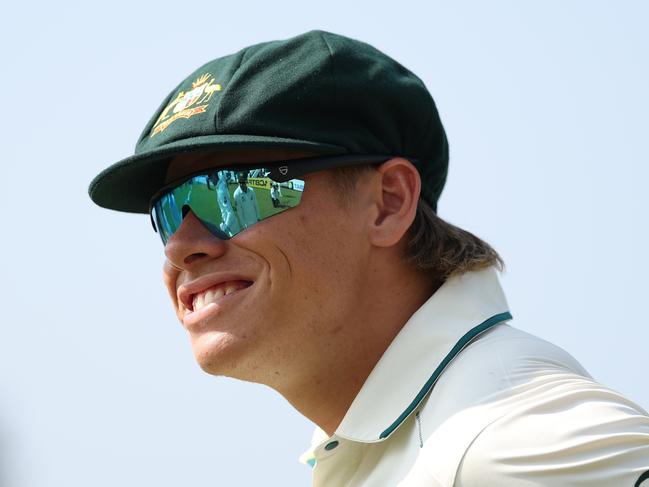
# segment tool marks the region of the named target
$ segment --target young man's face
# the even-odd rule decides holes
[[[229,240],[218,240],[190,212],[165,247],[167,261],[164,267],[164,278],[179,318],[188,332],[195,357],[202,368],[209,373],[269,384],[307,380],[300,374],[308,374],[309,362],[328,360],[323,354],[326,344],[358,306],[357,295],[369,245],[364,234],[363,211],[342,207],[335,194],[331,173],[320,172],[305,175],[305,190],[298,206],[256,224]]]

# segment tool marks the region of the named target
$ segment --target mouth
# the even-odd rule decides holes
[[[198,311],[211,304],[217,304],[225,297],[247,288],[253,284],[251,281],[237,280],[220,283],[202,291],[194,294],[191,294],[189,298],[189,306],[186,308],[191,312]]]
[[[246,295],[246,290],[253,285],[254,281],[235,279],[233,280],[223,281],[215,284],[205,283],[208,287],[202,285],[199,287],[192,286],[193,289],[183,288],[179,293],[181,321],[188,330],[194,330],[201,329],[206,321],[220,314],[238,300],[240,296]]]
[[[185,310],[185,314],[196,312],[206,307],[211,304],[217,304],[225,298],[251,286],[253,282],[248,280],[234,279],[211,284],[206,282],[207,287],[203,286],[199,288],[190,289],[184,288],[179,290],[179,300]]]

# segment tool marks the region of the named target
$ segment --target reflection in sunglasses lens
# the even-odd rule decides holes
[[[260,221],[299,205],[304,188],[304,181],[295,179],[281,183],[271,180],[267,175],[271,172],[266,168],[257,168],[246,171],[221,170],[194,177],[165,194],[154,204],[153,217],[165,245],[169,237],[179,228],[183,218],[189,210],[195,215],[211,233],[219,238],[226,239],[233,237],[243,230]]]

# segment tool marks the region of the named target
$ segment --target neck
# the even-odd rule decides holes
[[[336,333],[328,334],[318,342],[318,351],[311,354],[312,359],[305,364],[305,368],[309,373],[290,386],[276,388],[297,410],[316,424],[330,436],[334,433],[371,372],[389,345],[410,318],[438,288],[440,283],[431,282],[431,278],[409,269],[396,273],[380,268],[368,273],[368,279],[357,288],[363,290],[362,294],[355,296],[347,314],[332,328]]]

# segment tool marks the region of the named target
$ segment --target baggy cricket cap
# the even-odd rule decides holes
[[[448,143],[434,101],[422,81],[399,63],[366,43],[323,31],[312,31],[289,39],[258,44],[205,64],[182,81],[166,98],[145,127],[136,144],[135,154],[105,169],[90,183],[89,192],[92,201],[103,207],[125,212],[148,213],[150,198],[164,186],[168,163],[174,156],[194,151],[259,151],[262,158],[264,150],[305,151],[316,156],[358,156],[358,161],[368,155],[402,156],[414,160],[422,179],[422,197],[435,209],[446,179],[448,164]]]

